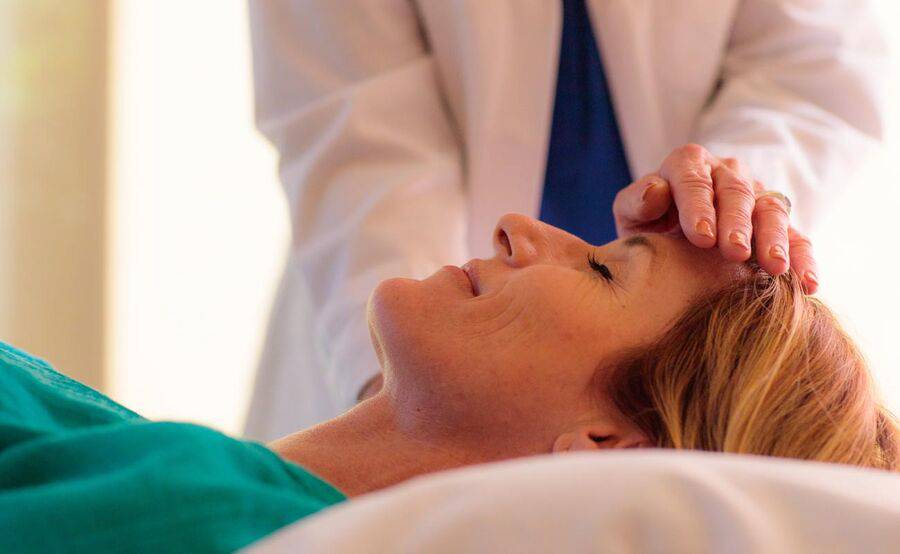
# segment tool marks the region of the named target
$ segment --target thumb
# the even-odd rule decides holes
[[[645,176],[619,191],[615,198],[613,205],[613,212],[619,236],[632,232],[634,228],[654,221],[664,216],[672,204],[672,196],[668,181],[654,173]]]

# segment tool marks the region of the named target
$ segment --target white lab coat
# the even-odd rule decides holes
[[[336,415],[351,406],[364,383],[379,371],[364,310],[369,294],[381,279],[400,276],[423,278],[442,266],[491,255],[491,233],[499,216],[511,211],[538,216],[554,101],[563,3],[549,0],[250,0],[257,125],[280,152],[280,174],[290,205],[294,237],[270,325],[248,419],[247,436],[271,439]],[[881,136],[886,48],[864,0],[587,0],[632,174],[637,177],[655,170],[671,149],[688,142],[700,143],[716,155],[738,158],[755,178],[793,198],[795,225],[808,229],[836,188],[842,186]]]

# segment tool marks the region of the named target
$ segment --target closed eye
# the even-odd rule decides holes
[[[607,281],[612,282],[614,281],[614,277],[611,272],[607,265],[597,262],[593,256],[593,254],[589,254],[588,258],[589,266],[595,271],[601,274]]]

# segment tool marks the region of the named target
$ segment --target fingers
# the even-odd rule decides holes
[[[613,212],[619,236],[625,236],[634,232],[636,227],[656,220],[662,217],[670,207],[672,200],[668,183],[657,174],[649,174],[622,189],[617,193],[613,205]]]
[[[757,261],[764,270],[773,275],[783,274],[791,267],[800,277],[804,290],[811,294],[819,288],[810,239],[790,227],[788,207],[775,195],[756,196],[765,190],[761,183],[745,178],[738,160],[732,158],[718,159],[699,145],[690,144],[674,150],[662,164],[658,175],[650,175],[623,189],[615,199],[614,212],[620,235],[628,232],[631,228],[666,215],[678,218],[681,229],[687,239],[696,246],[706,248],[718,245],[726,259],[745,262],[751,255],[751,244],[756,252]]]
[[[742,167],[738,159],[732,158],[723,158],[719,161],[729,169],[738,174],[742,174]]]
[[[817,266],[813,254],[811,241],[808,237],[792,228],[788,228],[788,239],[790,251],[790,264],[795,273],[801,277],[801,282],[806,293],[811,294],[815,293],[818,289],[819,285],[817,274]]]
[[[736,162],[729,164],[724,163],[713,170],[713,176],[718,214],[718,244],[725,258],[734,261],[746,261],[751,255],[751,242],[756,226],[753,221],[755,198],[753,190],[753,184],[731,168],[736,166]]]
[[[787,208],[781,200],[773,196],[761,196],[755,202],[755,207],[753,213],[753,225],[756,235],[756,242],[757,260],[762,268],[772,275],[779,275],[787,271],[791,260],[796,254],[789,242],[789,216]]]
[[[669,182],[671,193],[678,210],[681,227],[688,240],[698,247],[707,248],[716,245],[717,216],[714,204],[713,167],[721,164],[703,148],[697,145],[690,144],[677,149],[665,159],[660,171],[660,176]]]

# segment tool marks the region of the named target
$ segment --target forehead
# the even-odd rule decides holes
[[[628,250],[635,248],[644,248],[640,243],[649,244],[648,250],[653,252],[649,269],[648,284],[657,282],[661,279],[671,280],[675,279],[686,288],[706,288],[724,285],[733,280],[746,276],[750,269],[744,263],[728,261],[722,255],[718,248],[698,248],[685,238],[659,234],[647,233],[619,240],[621,248]]]

